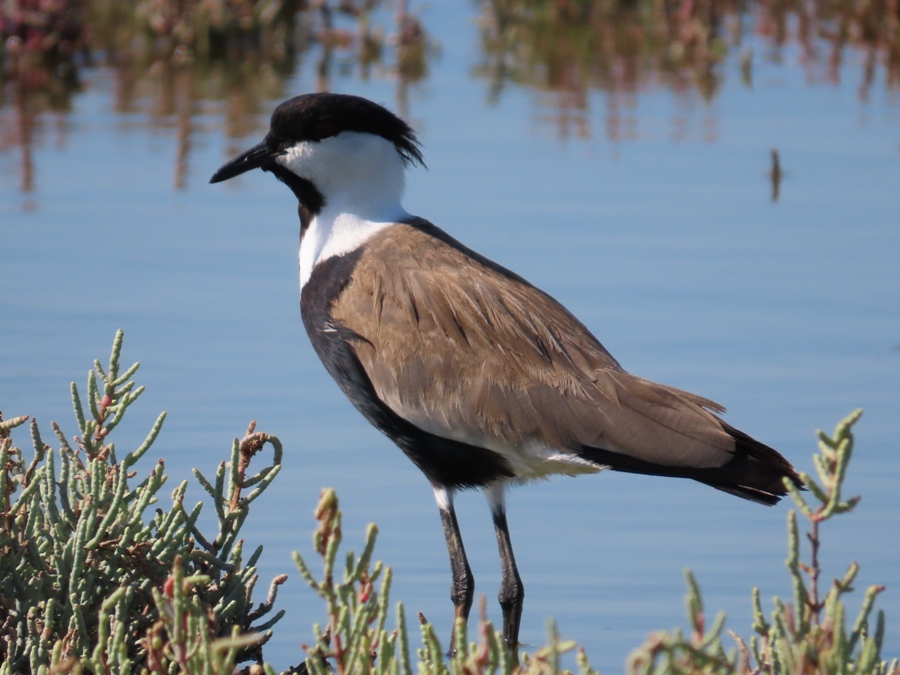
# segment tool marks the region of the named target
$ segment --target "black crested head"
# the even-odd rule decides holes
[[[283,149],[299,141],[319,141],[345,131],[361,132],[380,136],[392,143],[406,165],[419,164],[425,166],[419,143],[412,128],[404,121],[386,108],[367,99],[352,95],[329,93],[313,93],[298,96],[283,102],[273,111],[267,142]]]
[[[210,183],[221,182],[256,168],[271,172],[291,188],[301,202],[314,213],[320,212],[325,200],[312,183],[282,167],[277,161],[292,146],[302,141],[317,142],[346,131],[362,132],[380,136],[393,144],[405,165],[416,164],[425,165],[415,133],[408,124],[384,107],[364,98],[351,95],[328,93],[310,93],[291,98],[279,105],[272,114],[269,132],[263,141],[229,161],[217,170],[211,178]]]
[[[312,93],[298,96],[281,103],[272,114],[269,131],[263,141],[232,159],[217,170],[210,179],[211,184],[224,181],[256,168],[272,173],[292,190],[299,200],[302,229],[309,224],[311,217],[319,213],[325,205],[325,197],[311,181],[296,174],[278,162],[292,147],[301,142],[318,142],[347,131],[365,133],[380,136],[393,144],[404,165],[419,164],[424,165],[419,143],[412,128],[388,109],[364,98],[351,95],[328,93]]]
[[[295,144],[302,142],[318,142],[346,131],[366,133],[380,136],[393,144],[405,165],[416,164],[425,165],[419,143],[412,128],[388,109],[364,98],[351,95],[327,93],[313,93],[298,96],[281,103],[272,114],[269,131],[264,140],[252,148],[237,156],[218,169],[211,178],[211,184],[224,181],[255,168],[271,171],[276,165],[276,160]]]

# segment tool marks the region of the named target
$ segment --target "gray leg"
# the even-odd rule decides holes
[[[485,491],[490,504],[500,556],[502,572],[501,588],[498,597],[503,619],[503,637],[512,652],[517,652],[520,625],[524,599],[524,587],[517,568],[508,529],[502,485],[496,485]]]
[[[455,618],[468,619],[474,596],[474,578],[467,559],[453,504],[453,493],[443,488],[435,488],[435,494],[440,512],[449,555],[452,575],[451,598],[455,608]],[[451,655],[455,652],[455,633],[451,637],[450,651]]]

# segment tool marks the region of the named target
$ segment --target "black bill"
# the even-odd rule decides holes
[[[268,142],[265,140],[232,159],[217,170],[210,179],[210,183],[215,183],[227,180],[250,170],[262,167],[274,161],[282,153],[278,148],[270,146]]]

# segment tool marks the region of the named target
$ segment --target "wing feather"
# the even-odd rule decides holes
[[[351,281],[333,306],[333,318],[362,337],[353,346],[380,399],[405,420],[440,436],[514,454],[536,445],[576,457],[585,448],[598,448],[664,467],[720,467],[732,459],[736,443],[714,414],[724,409],[710,400],[628,374],[586,328],[558,302],[520,278],[459,244],[423,220],[387,229],[368,244]]]

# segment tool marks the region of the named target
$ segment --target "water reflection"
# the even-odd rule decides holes
[[[140,113],[142,128],[175,130],[178,142],[173,180],[176,191],[185,188],[193,137],[215,123],[198,121],[207,101],[224,103],[222,127],[227,138],[237,139],[259,131],[262,108],[286,96],[283,83],[308,61],[315,74],[315,89],[328,90],[335,75],[366,79],[388,76],[396,81],[396,110],[408,117],[408,87],[427,78],[433,51],[426,28],[405,0],[283,0],[279,2],[143,0],[130,5],[108,0],[60,0],[41,12],[30,11],[30,2],[18,0],[5,4],[0,29],[4,43],[0,73],[0,153],[18,153],[18,190],[28,196],[36,187],[35,148],[41,145],[45,127],[55,127],[59,143],[66,143],[65,116],[83,87],[84,70],[99,67],[110,68],[114,82],[114,112],[123,114],[122,128],[136,123],[123,115]],[[559,139],[592,137],[591,92],[604,92],[603,135],[612,142],[635,140],[641,135],[637,114],[638,99],[646,90],[670,90],[675,100],[668,136],[715,141],[719,132],[716,111],[706,104],[717,97],[729,72],[724,65],[729,55],[736,59],[742,84],[752,89],[755,65],[783,62],[793,49],[809,83],[839,83],[841,64],[851,52],[862,64],[857,96],[865,104],[877,78],[883,77],[888,89],[900,86],[900,13],[892,0],[820,2],[769,0],[747,4],[721,0],[662,2],[646,0],[534,0],[481,0],[477,7],[480,51],[473,73],[486,81],[490,100],[497,101],[511,85],[539,91],[539,120],[556,128]],[[772,161],[772,200],[777,202],[781,170]],[[35,208],[31,198],[23,208]]]
[[[884,70],[887,87],[900,86],[900,13],[895,2],[856,3],[846,0],[831,3],[771,0],[748,4],[713,0],[702,2],[653,2],[638,0],[584,0],[568,2],[545,0],[527,3],[515,0],[482,0],[480,7],[481,59],[474,72],[487,81],[490,99],[497,101],[509,85],[528,86],[546,94],[541,101],[553,112],[561,138],[589,136],[589,92],[596,89],[606,93],[605,136],[613,141],[632,140],[639,134],[633,112],[639,91],[662,87],[673,91],[679,110],[689,109],[694,98],[709,102],[719,93],[725,73],[722,64],[732,54],[739,55],[741,82],[752,88],[754,52],[743,44],[752,35],[765,45],[763,58],[776,63],[784,59],[787,46],[799,45],[800,62],[810,83],[839,83],[841,63],[850,49],[863,55],[859,93],[860,102],[866,102],[880,66]],[[685,115],[676,112],[672,135],[675,140],[684,136]],[[709,141],[715,139],[715,119],[706,119],[701,136]]]
[[[4,45],[0,74],[0,153],[18,151],[19,191],[29,195],[36,187],[34,152],[41,144],[45,125],[58,126],[59,143],[66,143],[65,114],[83,88],[81,72],[94,68],[109,68],[113,82],[113,111],[121,115],[118,127],[174,130],[178,139],[173,183],[176,190],[184,189],[193,137],[220,123],[227,138],[238,139],[258,130],[265,103],[285,97],[284,84],[308,58],[315,59],[316,90],[329,90],[333,75],[351,73],[363,81],[378,72],[396,77],[398,109],[405,112],[408,86],[428,76],[428,37],[418,17],[401,1],[392,12],[381,11],[381,0],[252,2],[146,1],[128,5],[110,0],[98,0],[83,7],[74,0],[52,4],[46,12],[33,12],[23,0],[0,15],[0,32]],[[197,122],[208,101],[224,103],[221,122]],[[22,207],[31,210],[37,204],[29,198]],[[135,114],[143,116],[137,124],[129,117]]]

